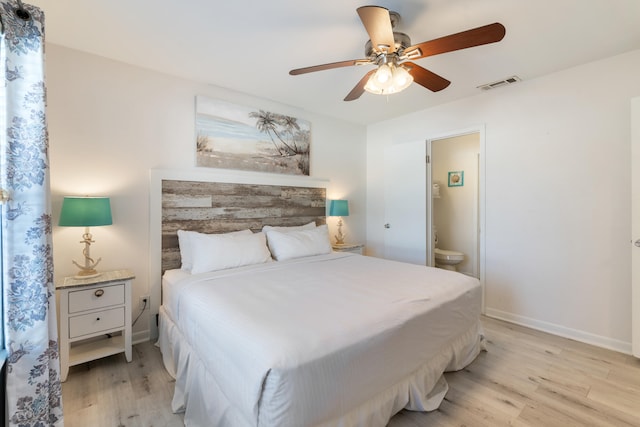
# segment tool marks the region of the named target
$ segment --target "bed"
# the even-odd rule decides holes
[[[209,246],[198,245],[191,271],[177,264],[175,254],[163,257],[162,304],[159,308],[159,343],[166,369],[176,379],[172,410],[184,412],[186,426],[384,426],[401,408],[423,411],[436,410],[448,389],[443,372],[461,369],[475,359],[484,344],[480,320],[481,290],[478,280],[455,272],[346,253],[331,252],[324,217],[324,203],[316,206],[324,190],[280,188],[274,192],[286,195],[289,211],[298,213],[284,218],[265,216],[252,231],[243,228],[247,223],[223,226],[224,231],[199,238]],[[225,222],[224,214],[214,205],[215,216],[198,211],[196,218],[216,223]],[[174,183],[167,183],[165,208],[176,209]],[[188,189],[196,198],[212,190],[193,189],[192,184],[176,184],[182,197]],[[177,224],[162,225],[167,241],[184,243],[175,237]],[[310,195],[310,202],[294,196],[305,209],[291,208],[291,193]],[[212,260],[205,253],[218,253],[216,265],[201,265]],[[272,221],[283,228],[262,231]],[[163,211],[164,224],[176,216]],[[244,230],[240,236],[229,236],[231,229]],[[247,216],[236,211],[233,221]],[[162,244],[168,251],[176,249],[172,244]],[[182,218],[179,229],[189,225]],[[266,209],[257,209],[264,217]],[[236,266],[236,258],[245,259]]]

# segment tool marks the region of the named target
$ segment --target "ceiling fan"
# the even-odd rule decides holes
[[[400,18],[399,14],[380,6],[363,6],[356,10],[370,38],[365,47],[366,58],[336,62],[291,70],[289,75],[296,75],[336,68],[370,64],[377,65],[376,69],[369,71],[356,85],[343,101],[357,100],[365,91],[376,94],[388,94],[400,92],[410,85],[413,81],[434,92],[442,90],[449,85],[450,81],[412,62],[413,60],[448,52],[501,41],[505,34],[505,27],[498,22],[413,45],[408,35],[392,30]]]

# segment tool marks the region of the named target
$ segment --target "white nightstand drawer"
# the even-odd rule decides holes
[[[116,308],[77,316],[69,318],[69,337],[70,339],[99,332],[113,329],[123,327],[125,323],[125,308],[123,307]]]
[[[68,307],[69,313],[73,313],[117,305],[122,305],[125,301],[125,286],[123,282],[115,285],[103,286],[98,288],[73,291],[69,292],[69,300]]]

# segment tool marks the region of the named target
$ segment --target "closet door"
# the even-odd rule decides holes
[[[427,229],[426,144],[425,140],[415,142],[393,145],[385,149],[385,168],[384,172],[385,192],[385,223],[379,226],[385,227],[384,252],[384,258],[422,265],[427,265]]]

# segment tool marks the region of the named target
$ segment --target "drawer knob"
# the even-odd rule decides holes
[[[100,317],[99,317],[95,319],[97,320],[95,321],[100,321]]]
[[[103,289],[99,289],[97,290],[96,290],[94,294],[95,294],[96,297],[100,297],[104,294],[104,290]]]

